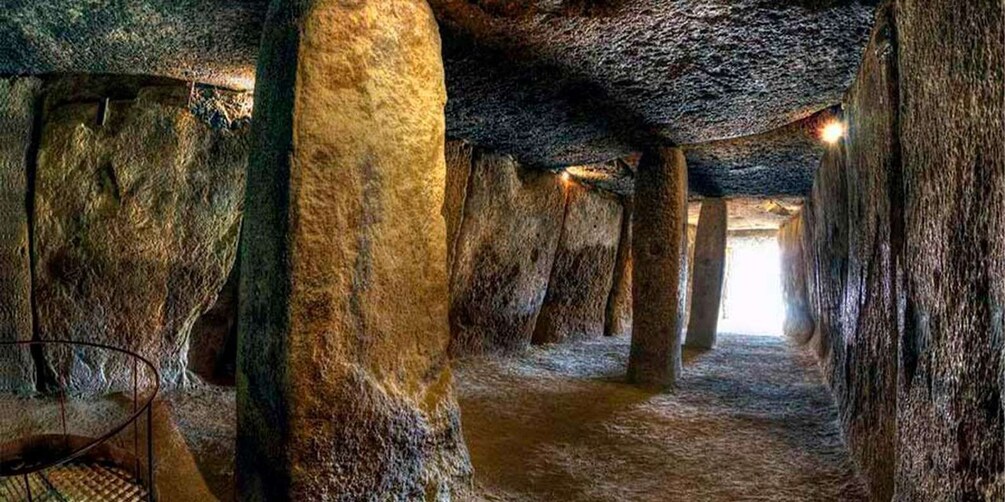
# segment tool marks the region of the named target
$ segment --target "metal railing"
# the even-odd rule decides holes
[[[106,345],[86,341],[0,341],[0,488],[19,494],[30,502],[40,498],[66,500],[56,479],[71,480],[80,477],[83,471],[77,469],[74,476],[58,476],[59,469],[68,472],[70,465],[89,464],[108,466],[93,471],[104,473],[130,473],[133,479],[115,479],[134,483],[144,490],[131,492],[133,497],[155,500],[155,461],[153,431],[153,402],[159,390],[159,373],[152,363],[136,353]]]

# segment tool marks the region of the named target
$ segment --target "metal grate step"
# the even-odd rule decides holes
[[[147,499],[147,491],[128,471],[115,466],[98,463],[73,462],[27,475],[27,482],[30,488],[32,502],[64,501],[69,502],[139,502]],[[20,502],[29,500],[25,476],[0,478],[0,502]]]

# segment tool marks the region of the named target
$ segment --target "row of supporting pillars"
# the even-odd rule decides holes
[[[439,211],[444,183],[444,80],[436,23],[425,1],[341,2],[332,0],[272,1],[265,23],[257,73],[253,137],[241,249],[242,259],[238,370],[237,497],[243,500],[287,500],[325,493],[362,497],[376,490],[390,490],[389,499],[440,494],[465,478],[467,457],[455,418],[448,363],[446,233]],[[687,166],[681,149],[667,147],[644,155],[639,166],[633,234],[633,332],[629,372],[630,380],[645,386],[671,387],[681,374],[681,338],[687,282]],[[718,221],[714,236],[699,228],[699,262],[703,270],[719,270],[699,280],[695,288],[721,290],[724,205],[720,202],[700,218]],[[692,318],[695,344],[712,345],[719,295],[699,295]],[[705,247],[717,249],[718,263],[704,263]],[[399,444],[411,449],[405,455],[395,450]]]
[[[632,228],[633,242],[633,326],[628,373],[630,382],[650,387],[669,388],[676,384],[682,369],[682,335],[684,319],[688,318],[686,345],[698,349],[710,349],[715,345],[723,281],[727,223],[727,207],[723,199],[706,199],[702,204],[695,244],[693,280],[690,316],[685,317],[688,273],[687,216],[688,182],[685,156],[679,148],[662,147],[654,149],[641,157],[636,181],[635,212]]]

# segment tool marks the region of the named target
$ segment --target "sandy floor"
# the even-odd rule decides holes
[[[476,472],[476,482],[487,500],[616,501],[853,501],[866,499],[839,436],[833,404],[812,360],[777,338],[725,335],[716,350],[703,354],[687,354],[683,381],[675,394],[648,393],[623,383],[628,351],[628,339],[603,339],[533,350],[520,358],[467,360],[455,366],[465,434]]]
[[[219,500],[228,502],[234,500],[234,485],[236,426],[236,391],[234,387],[224,387],[207,384],[201,384],[190,388],[167,393],[165,399],[169,405],[172,417],[182,434],[208,487]]]
[[[687,353],[681,389],[672,394],[647,392],[623,383],[629,343],[626,338],[600,339],[535,349],[520,357],[475,359],[457,362],[455,372],[466,437],[475,469],[479,499],[517,501],[851,501],[867,500],[839,436],[834,406],[812,359],[777,338],[724,335],[717,350],[702,354]],[[167,396],[174,416],[211,490],[223,500],[233,500],[234,388],[202,386]]]

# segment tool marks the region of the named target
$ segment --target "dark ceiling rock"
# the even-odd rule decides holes
[[[256,62],[267,0],[155,0],[133,1],[109,0],[3,0],[0,12],[0,74],[83,73],[140,74],[164,76],[244,90],[253,87]]]
[[[685,147],[685,155],[687,159],[689,192],[691,196],[711,197],[732,196],[760,197],[767,196],[801,196],[808,193],[827,146],[820,138],[821,129],[830,121],[838,120],[839,110],[835,107],[818,113],[800,121],[760,134],[693,145]],[[634,166],[638,163],[637,154],[609,162],[570,167],[565,169],[579,181],[597,188],[623,195],[631,194],[634,190]]]
[[[689,186],[692,193],[715,197],[729,195],[755,196],[776,195],[805,195],[810,191],[815,173],[827,148],[820,138],[820,132],[826,123],[835,119],[839,115],[837,108],[825,110],[801,121],[757,135],[706,143],[685,147],[689,174]]]
[[[649,143],[693,144],[764,133],[807,117],[840,101],[856,70],[873,18],[876,0],[430,0],[441,26],[449,100],[447,107],[448,136],[508,154],[531,166],[548,167],[606,162],[636,151]],[[244,90],[254,85],[254,72],[266,0],[147,0],[143,2],[56,0],[5,0],[0,19],[0,74],[96,73],[161,75]],[[806,190],[806,183],[756,181],[754,188],[746,187],[741,176],[724,180],[709,179],[697,188],[705,194],[740,189],[745,193],[792,193]],[[814,169],[816,161],[801,168]]]
[[[546,166],[583,164],[609,160],[651,141],[684,145],[762,133],[805,118],[838,102],[854,77],[873,19],[875,0],[612,0],[588,2],[584,0],[431,0],[441,23],[448,84],[448,135],[515,155],[522,162]]]

